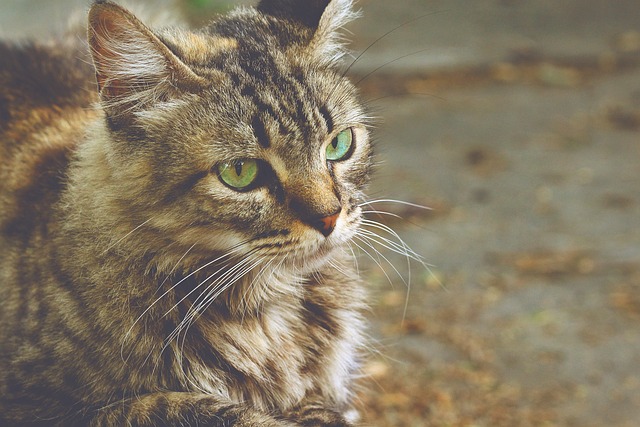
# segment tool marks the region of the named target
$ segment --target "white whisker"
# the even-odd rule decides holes
[[[152,218],[149,218],[126,234],[121,238],[114,243],[108,246],[101,254],[102,255],[106,254],[106,253],[112,249],[134,233],[140,229],[152,220]]]
[[[391,285],[393,288],[393,282],[382,265],[380,261],[376,259],[373,255],[360,245],[354,241],[353,239],[351,243],[352,243],[363,252],[375,263],[376,263]],[[371,247],[372,246],[363,239],[357,236],[355,236],[354,239],[356,238]],[[375,251],[375,248],[371,248],[374,249]]]
[[[237,270],[242,268],[247,263],[250,258],[245,258],[233,266],[221,276],[215,279],[209,284],[205,288],[196,299],[183,318],[169,335],[165,338],[165,342],[156,359],[154,370],[157,368],[162,355],[173,342],[182,350],[176,352],[177,362],[183,371],[181,357],[188,329],[202,313],[201,307],[210,296],[213,290],[214,295],[213,300],[221,293],[229,287],[220,282]],[[226,264],[215,273],[199,283],[189,294],[191,294],[203,285],[216,274],[224,269],[228,265]],[[194,387],[199,388],[197,384],[192,384]],[[189,378],[186,374],[184,378]],[[180,340],[181,334],[183,338]],[[204,392],[206,390],[199,390]]]
[[[335,270],[337,271],[344,276],[349,276],[349,273],[345,271],[343,267],[339,265],[333,260],[328,260],[327,263],[329,265]]]
[[[262,259],[255,261],[250,255],[241,260],[207,285],[197,298],[193,302],[181,323],[177,329],[182,329],[181,326],[188,328],[193,321],[204,311],[203,307],[207,307],[230,286],[235,283],[257,265]],[[220,271],[225,268],[224,267],[201,282],[197,287],[198,288],[214,277]],[[246,264],[252,264],[249,266]]]
[[[121,352],[121,358],[126,363],[128,359],[124,357],[124,347],[134,328],[143,317],[160,301],[186,280],[203,269],[239,251],[241,246],[245,242],[243,242],[233,247],[230,251],[207,263],[202,266],[180,280],[168,289],[161,295],[157,298],[139,315],[125,334],[122,341]]]
[[[193,244],[182,256],[176,263],[166,276],[165,278],[158,287],[156,291],[156,293],[159,291],[170,278],[175,271],[182,263],[182,262],[191,251],[196,245],[197,244]]]
[[[265,265],[263,265],[256,275],[246,287],[245,291],[240,301],[244,305],[244,309],[242,313],[242,317],[243,321],[249,309],[248,296],[252,296],[253,291],[256,283],[260,280],[262,275],[266,272],[273,262],[275,258],[271,258]],[[280,261],[279,267],[285,259]],[[273,268],[270,273],[273,274]]]
[[[405,241],[401,238],[397,232],[387,225],[370,219],[363,218],[357,233],[357,238],[368,246],[386,261],[394,270],[403,281],[407,287],[407,292],[403,312],[402,323],[405,320],[408,309],[412,279],[411,274],[411,261],[416,261],[430,274],[434,277],[436,277],[430,267],[425,261],[422,256],[409,247]],[[374,245],[377,245],[387,250],[405,257],[407,265],[407,280],[405,280],[394,265],[385,257],[378,250]],[[385,199],[387,198],[367,201],[360,203],[358,207],[365,207],[372,206],[376,204],[396,204],[431,211],[432,208],[414,203],[393,199]],[[402,215],[373,208],[375,209],[371,209],[363,210],[363,214],[383,215],[392,217],[402,219]],[[366,250],[365,252],[383,271],[389,281],[389,277],[385,272],[379,259],[376,261]],[[381,232],[390,236],[386,238]],[[359,245],[355,244],[361,249],[365,249]]]
[[[394,252],[407,257],[421,264],[425,263],[422,257],[410,248],[399,236],[394,230],[387,226],[378,222],[369,220],[363,220],[363,225],[375,228],[386,232],[390,234],[398,240],[397,242],[382,236],[372,231],[365,229],[361,229],[360,231],[368,234],[380,240],[377,243]]]
[[[406,287],[410,288],[410,285],[393,263],[374,246],[372,242],[380,244],[374,240],[369,236],[364,236],[359,234],[355,237],[365,244],[375,252],[379,261],[381,257],[394,271],[400,279],[405,285]],[[382,264],[381,260],[378,265]],[[410,275],[410,268],[409,273]]]
[[[395,242],[369,230],[363,229],[358,230],[362,235],[362,237],[366,237],[371,241],[397,254],[404,256],[407,262],[407,272],[408,276],[407,283],[409,288],[411,281],[411,266],[410,261],[413,259],[421,262],[419,255],[415,254],[393,230],[390,231],[395,235],[401,244]]]
[[[365,201],[357,206],[360,207],[374,204],[379,203],[394,203],[414,207],[420,209],[432,211],[432,208],[426,206],[413,203],[400,200],[392,199],[374,199],[376,200]]]
[[[225,275],[215,280],[207,290],[208,294],[199,303],[198,300],[194,301],[194,306],[192,306],[193,314],[196,317],[200,315],[223,293],[231,286],[235,284],[264,261],[263,257],[256,259],[247,258],[245,262],[238,264],[237,268],[230,269]]]
[[[357,257],[353,248],[351,244],[350,243],[352,242],[348,242],[348,247],[352,255],[352,258],[355,265],[356,273],[359,278],[360,275],[360,270],[358,262]]]
[[[361,212],[364,214],[373,214],[390,216],[395,218],[402,219],[403,219],[402,216],[399,215],[394,213],[384,211],[376,210],[366,210]]]
[[[168,337],[164,349],[174,338],[178,343],[180,334],[182,337],[180,344],[180,348],[184,347],[185,342],[188,330],[203,313],[214,303],[217,298],[233,285],[235,284],[264,260],[263,258],[259,258],[251,263],[251,258],[247,258],[235,266],[234,265],[235,274],[231,271],[227,272],[224,276],[215,280],[205,290],[198,298],[191,307],[183,319],[175,330],[176,334],[172,334]],[[196,305],[196,301],[201,298],[203,299]]]
[[[227,262],[203,280],[196,286],[187,293],[168,310],[164,313],[163,317],[167,316],[174,310],[178,307],[195,292],[203,285],[208,281],[213,278],[219,273],[224,270],[228,267],[228,262]],[[225,274],[229,274],[231,272],[241,264],[237,264],[225,273]],[[202,294],[196,298],[196,302],[200,297]],[[204,290],[206,292],[208,288]],[[227,261],[231,261],[231,259]]]

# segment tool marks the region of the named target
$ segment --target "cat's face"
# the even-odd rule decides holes
[[[165,228],[171,227],[174,237],[184,244],[198,243],[204,247],[220,250],[246,241],[246,250],[276,257],[305,257],[319,255],[342,244],[352,237],[359,222],[362,191],[368,176],[370,147],[361,109],[354,100],[352,88],[329,70],[283,69],[277,87],[260,77],[254,80],[247,76],[230,74],[220,85],[158,114],[148,113],[146,139],[161,142],[161,150],[150,149],[158,195],[171,195],[159,219]],[[239,53],[237,61],[241,63],[248,60]],[[183,187],[180,180],[188,181]]]
[[[107,123],[120,168],[130,168],[128,176],[135,176],[139,195],[131,197],[132,210],[171,241],[203,251],[235,251],[293,265],[297,269],[314,266],[354,236],[361,216],[362,191],[367,182],[370,166],[371,149],[366,126],[367,119],[353,86],[334,68],[337,46],[334,33],[348,13],[349,1],[313,2],[299,11],[298,2],[261,2],[258,11],[240,11],[195,34],[176,30],[152,33],[131,15],[108,2],[92,12],[90,36]]]

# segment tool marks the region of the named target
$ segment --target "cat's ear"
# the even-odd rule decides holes
[[[170,99],[183,91],[194,91],[205,85],[205,80],[196,74],[185,64],[147,27],[132,14],[116,4],[105,0],[98,0],[93,5],[89,13],[88,39],[95,67],[98,87],[103,104],[111,112],[116,114],[148,107],[159,101]]]
[[[353,10],[353,0],[261,0],[258,6],[258,10],[265,14],[299,24],[313,31],[313,35],[309,46],[319,58],[334,60],[342,57],[345,51],[344,45],[340,30],[345,24],[359,15]]]

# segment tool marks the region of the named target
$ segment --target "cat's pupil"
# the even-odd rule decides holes
[[[337,137],[333,139],[331,144],[334,149],[337,149],[339,142],[338,138]]]
[[[235,171],[237,176],[241,176],[244,164],[244,162],[237,162],[235,165]]]

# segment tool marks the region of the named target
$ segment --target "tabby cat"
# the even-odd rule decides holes
[[[364,345],[363,326],[364,295],[347,245],[362,223],[363,189],[369,177],[371,152],[367,129],[367,116],[354,87],[339,70],[344,49],[339,29],[354,16],[351,0],[263,0],[254,8],[239,8],[196,32],[178,29],[151,30],[130,12],[109,0],[97,0],[90,9],[87,42],[0,44],[0,426],[348,426],[357,421],[352,406],[354,381]],[[93,60],[81,57],[85,45]]]

